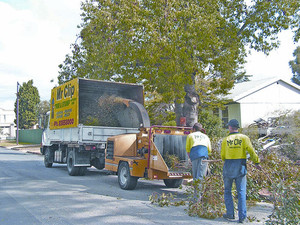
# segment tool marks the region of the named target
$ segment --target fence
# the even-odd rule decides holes
[[[29,130],[19,130],[19,142],[35,144],[40,144],[42,140],[42,134],[43,130],[41,129],[31,129]]]

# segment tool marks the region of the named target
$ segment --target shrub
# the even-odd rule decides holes
[[[209,137],[223,137],[225,136],[227,131],[223,128],[222,127],[222,121],[219,117],[215,115],[211,112],[207,110],[204,109],[199,111],[199,121],[203,126],[204,129],[205,127],[206,132]]]

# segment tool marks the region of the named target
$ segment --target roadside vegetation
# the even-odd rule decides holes
[[[6,147],[16,145],[16,141],[14,140],[1,140],[0,145],[2,147]]]
[[[0,147],[6,147],[17,146],[16,141],[17,140],[1,140],[0,143]],[[32,143],[19,142],[19,145],[32,145]]]
[[[299,180],[300,174],[299,161],[299,150],[300,112],[296,112],[292,114],[285,114],[279,118],[281,132],[276,133],[272,138],[278,140],[275,144],[267,148],[265,142],[260,141],[258,130],[248,129],[244,129],[240,132],[248,134],[261,160],[262,171],[256,169],[252,162],[247,163],[248,174],[247,175],[247,200],[248,208],[261,201],[272,203],[274,207],[273,211],[265,223],[269,225],[280,224],[300,224],[300,187]],[[222,177],[222,171],[223,163],[216,161],[220,159],[219,144],[222,136],[214,135],[211,139],[214,151],[210,158],[213,162],[209,164],[209,173],[201,183],[191,183],[185,190],[187,197],[186,199],[177,199],[175,195],[169,195],[165,194],[159,195],[156,193],[149,197],[151,203],[161,206],[178,205],[187,205],[186,211],[189,215],[212,219],[220,217],[225,213],[223,180]],[[194,188],[202,195],[197,202],[193,202]],[[258,220],[254,217],[248,218],[249,222]],[[237,208],[237,198],[235,203]]]

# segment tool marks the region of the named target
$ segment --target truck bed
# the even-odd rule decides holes
[[[78,127],[72,128],[58,129],[50,130],[49,128],[48,136],[49,144],[62,143],[78,143],[82,144],[87,143],[98,143],[96,144],[106,143],[108,137],[109,137],[122,134],[134,133],[138,133],[140,129],[136,128],[131,128],[113,127],[91,126],[85,126],[80,124]]]

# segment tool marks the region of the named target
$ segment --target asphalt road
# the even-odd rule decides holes
[[[74,177],[67,175],[67,170],[65,165],[53,164],[53,168],[45,168],[43,162],[43,156],[23,152],[4,148],[0,148],[0,225],[21,225],[49,224],[53,225],[68,224],[159,224],[203,224],[212,225],[237,224],[237,221],[229,222],[221,218],[214,220],[209,220],[188,216],[184,210],[187,206],[173,207],[161,207],[151,204],[148,198],[154,192],[163,193],[161,192],[177,194],[178,197],[184,198],[183,190],[166,188],[162,181],[155,181],[139,180],[138,184],[135,190],[128,191],[120,189],[118,183],[116,175],[113,175],[106,171],[101,171],[90,168],[85,176]],[[263,222],[272,211],[269,205],[262,204],[248,210],[248,215],[257,217],[255,221],[247,224],[263,224]]]

